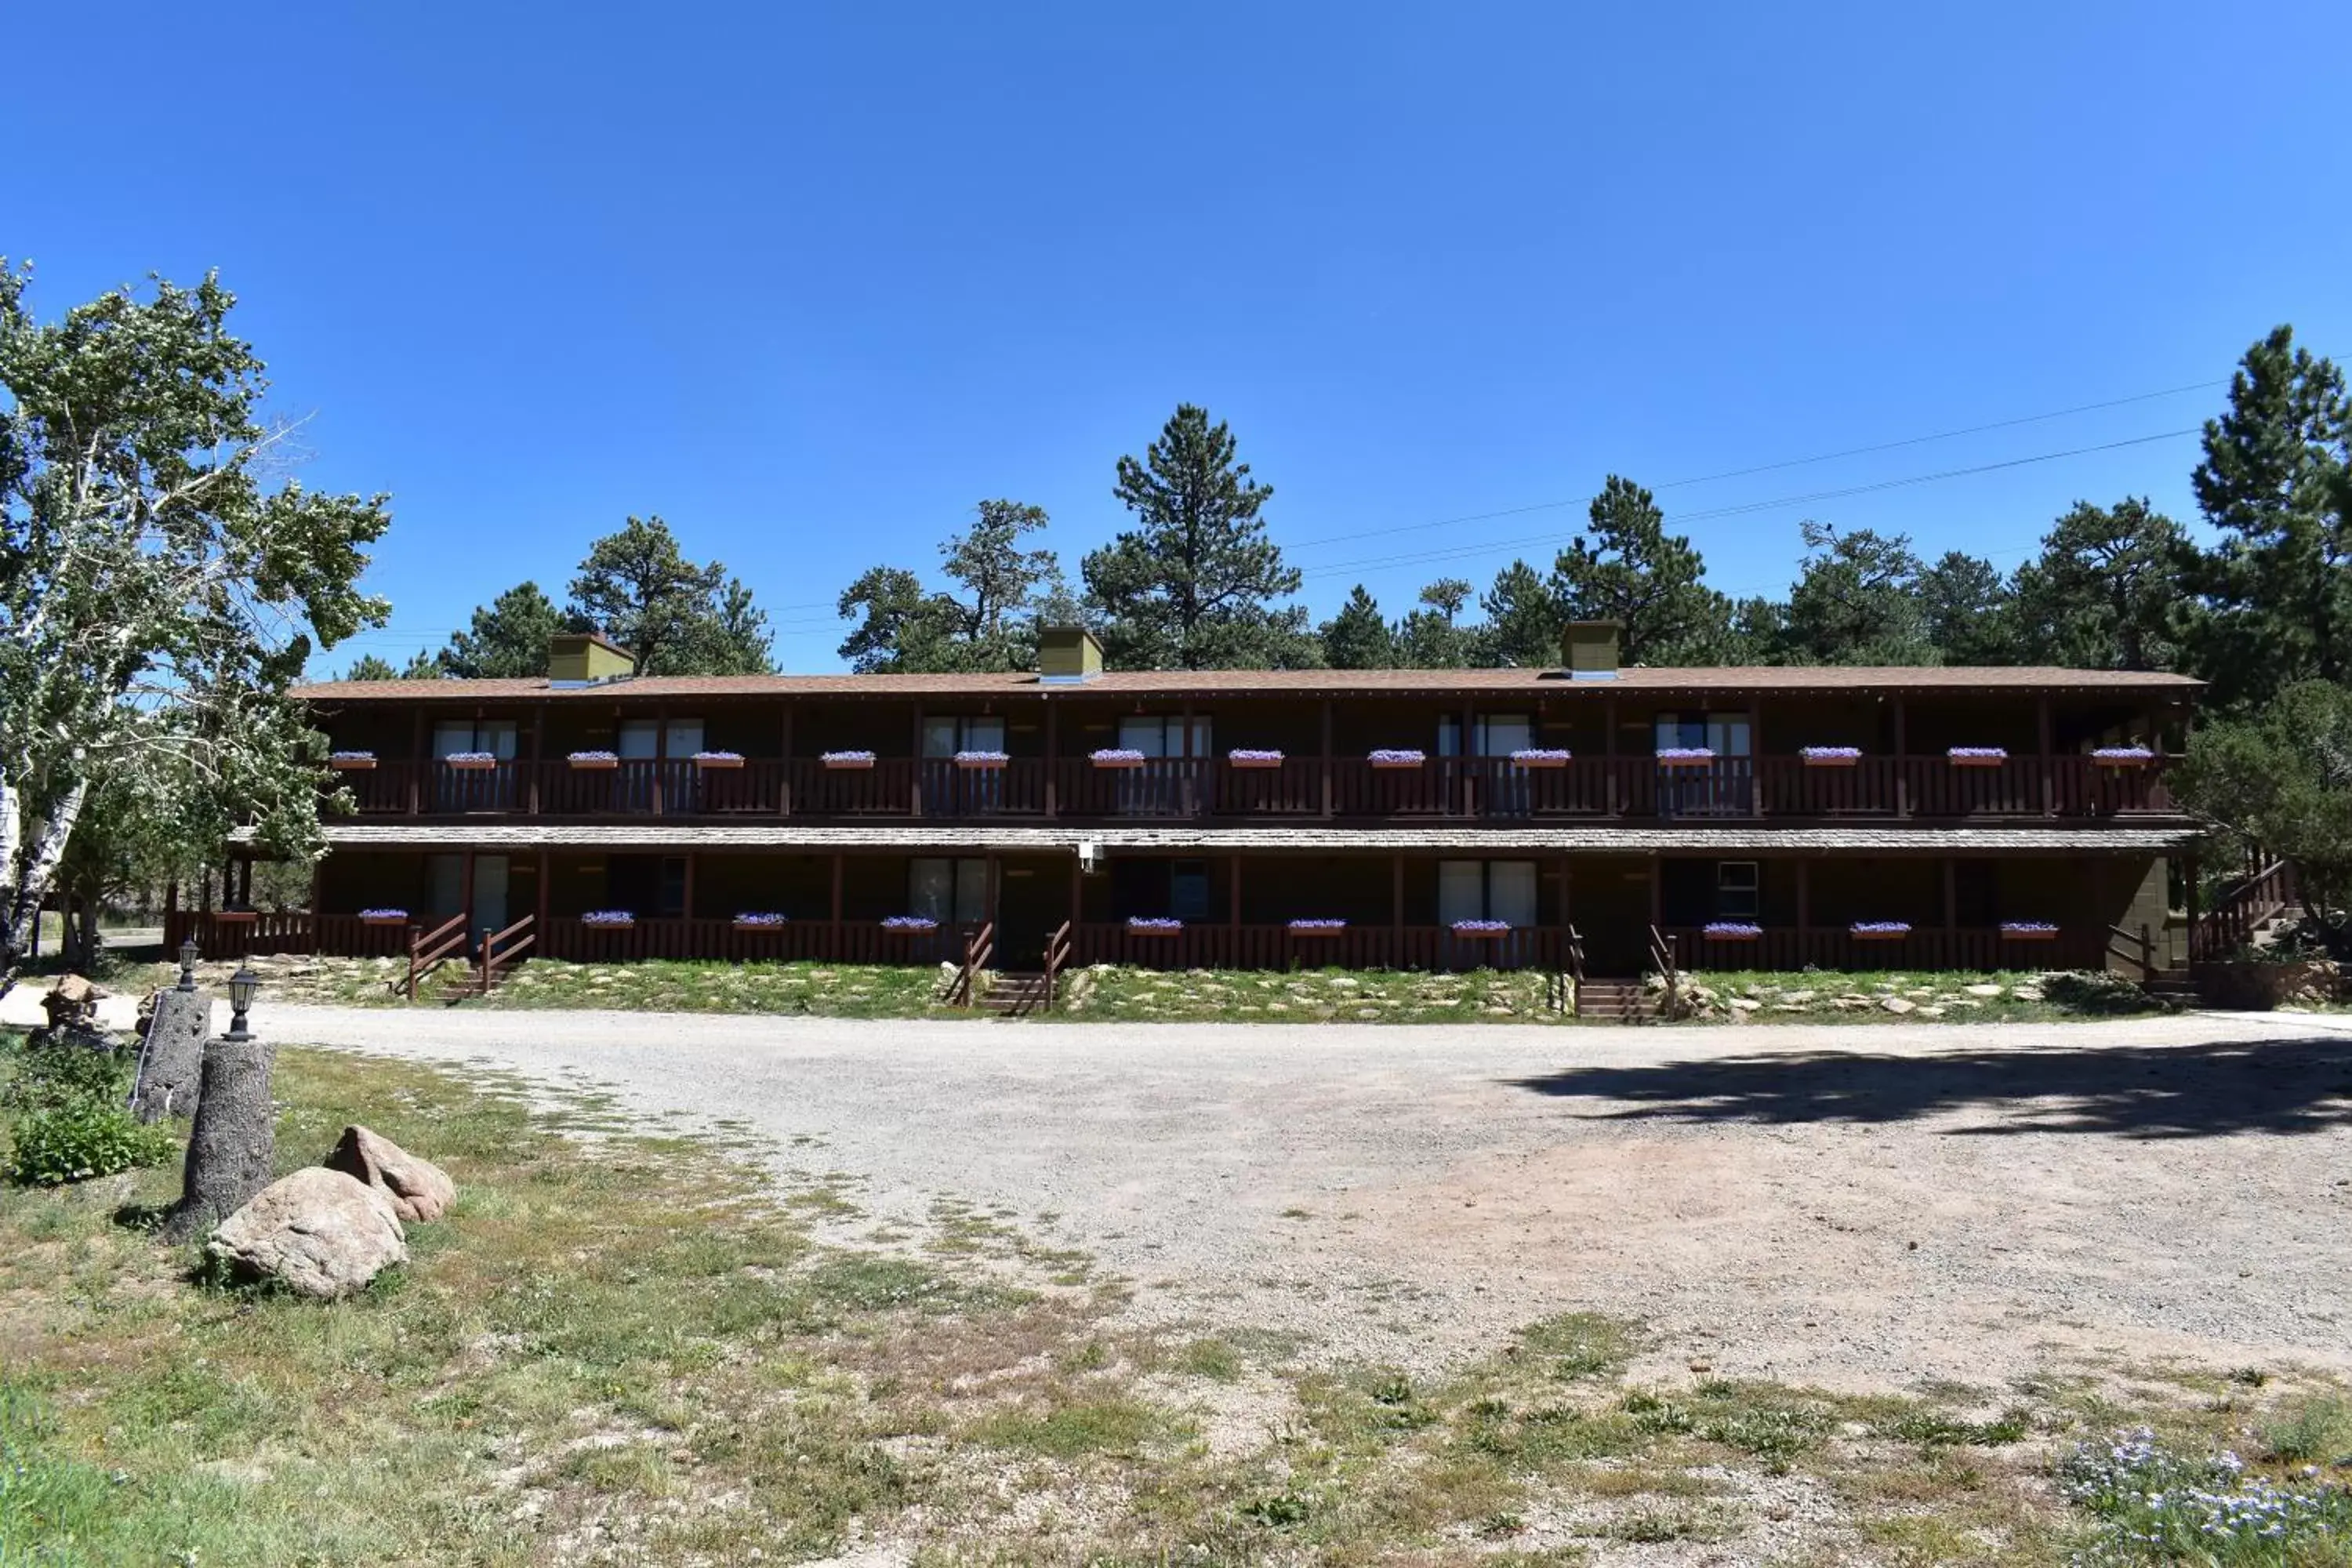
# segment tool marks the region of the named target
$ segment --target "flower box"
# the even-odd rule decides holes
[[[329,766],[335,771],[372,771],[377,767],[377,758],[371,752],[336,752],[329,757]]]
[[[1227,760],[1230,766],[1242,770],[1269,770],[1282,767],[1286,760],[1285,752],[1277,750],[1236,749],[1228,752]]]
[[[1344,934],[1349,925],[1345,920],[1305,919],[1287,921],[1287,931],[1291,936],[1308,938],[1335,937]]]
[[[1662,768],[1710,768],[1717,759],[1717,753],[1710,748],[1660,748],[1654,753],[1655,763]]]
[[[620,760],[616,753],[605,751],[583,751],[570,753],[567,759],[570,768],[575,771],[613,771],[618,768]]]
[[[774,931],[782,929],[788,922],[784,914],[770,912],[745,912],[735,915],[730,923],[733,930],[740,931]]]
[[[2054,924],[2043,922],[2011,921],[2002,923],[2000,928],[2000,935],[2002,941],[2056,941],[2060,934],[2060,928]]]
[[[1531,748],[1513,751],[1509,755],[1509,761],[1516,766],[1527,769],[1564,769],[1571,761],[1571,752],[1564,749]]]
[[[1412,771],[1423,768],[1426,761],[1425,753],[1417,750],[1393,749],[1377,749],[1368,754],[1369,764],[1374,771]]]
[[[1903,941],[1909,935],[1912,928],[1908,923],[1895,921],[1853,922],[1849,928],[1849,935],[1855,941]]]
[[[484,752],[470,752],[448,754],[441,760],[448,766],[462,771],[491,771],[499,765],[499,760],[494,753]]]
[[[1809,768],[1852,768],[1857,766],[1862,754],[1858,747],[1809,746],[1800,749],[1802,764]]]
[[[939,927],[939,921],[929,917],[901,915],[885,918],[880,923],[880,929],[887,932],[900,934],[919,934],[936,931]]]
[[[258,921],[258,911],[247,909],[236,910],[223,910],[215,912],[212,918],[217,921],[226,923],[250,923]]]
[[[360,910],[357,917],[362,926],[378,927],[398,927],[409,924],[409,911],[394,909],[376,909]]]
[[[2141,747],[2108,747],[2095,749],[2090,755],[2098,766],[2115,769],[2145,768],[2154,762],[2154,753],[2149,749]]]
[[[876,764],[876,753],[865,751],[826,752],[819,759],[826,771],[860,771],[872,770]]]
[[[1508,922],[1500,921],[1476,920],[1473,921],[1458,921],[1452,923],[1451,931],[1455,938],[1472,940],[1494,940],[1509,936],[1514,929]]]
[[[698,752],[690,759],[699,770],[741,770],[746,764],[746,759],[740,752]]]
[[[1126,923],[1126,929],[1129,935],[1151,937],[1174,936],[1181,934],[1184,927],[1181,921],[1165,918],[1130,918]]]
[[[989,771],[1004,769],[1009,761],[1009,755],[1005,752],[971,751],[956,752],[953,761],[958,769],[969,771]]]
[[[1142,752],[1129,748],[1107,748],[1097,750],[1090,754],[1090,762],[1095,768],[1102,770],[1129,770],[1141,768],[1147,760]]]
[[[1994,747],[1954,747],[1948,749],[1947,754],[1949,764],[1958,767],[1996,768],[2005,764],[2009,759],[2005,749]]]
[[[635,923],[635,916],[630,911],[605,910],[586,912],[581,918],[581,925],[587,930],[632,930]]]
[[[1764,933],[1761,927],[1753,923],[1737,922],[1712,922],[1704,927],[1701,933],[1703,940],[1709,942],[1752,942],[1760,941]]]

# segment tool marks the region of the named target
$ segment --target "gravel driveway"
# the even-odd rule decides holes
[[[267,1019],[278,1038],[499,1066],[551,1083],[597,1083],[634,1110],[746,1124],[772,1142],[779,1169],[856,1176],[857,1203],[876,1221],[921,1220],[938,1196],[1012,1209],[1029,1228],[1133,1280],[1138,1319],[1297,1333],[1305,1355],[1430,1364],[1492,1346],[1527,1320],[1572,1309],[1638,1316],[1662,1331],[1653,1363],[1866,1390],[1939,1377],[1982,1384],[2055,1365],[2179,1356],[2219,1367],[2289,1363],[2352,1369],[2352,1020],[2211,1015],[2064,1026],[1579,1028],[880,1023],[597,1013],[348,1011],[284,1006]]]

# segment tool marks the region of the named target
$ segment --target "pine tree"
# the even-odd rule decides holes
[[[2283,325],[2249,350],[2231,382],[2229,411],[2204,426],[2203,459],[2191,479],[2204,518],[2223,535],[2216,550],[2202,558],[2183,558],[2203,601],[2189,626],[2195,663],[2223,702],[2259,702],[2292,682],[2315,678],[2341,682],[2352,674],[2352,405],[2342,374],[2331,362],[2294,346],[2292,329]]]
[[[2013,586],[1990,561],[1953,550],[1919,573],[1916,584],[1922,603],[1927,637],[1944,663],[1965,666],[2006,666],[2021,661],[2021,632]]]
[[[2176,668],[2179,653],[2177,624],[2183,616],[2179,568],[2189,542],[2180,526],[2140,498],[2127,498],[2111,509],[2080,501],[2058,520],[2042,540],[2040,556],[2019,570],[2015,615],[2025,648],[2035,661],[2074,668],[2151,670]]]
[[[526,581],[498,595],[488,605],[475,608],[468,629],[456,633],[437,658],[441,671],[460,679],[521,678],[545,674],[551,637],[567,628],[561,612],[533,581]]]
[[[1462,579],[1446,577],[1423,587],[1418,596],[1420,607],[1408,614],[1395,631],[1400,664],[1412,668],[1455,668],[1470,667],[1475,651],[1469,630],[1458,624],[1458,616],[1473,594],[1472,584]]]
[[[1236,441],[1224,423],[1212,424],[1204,408],[1181,404],[1141,459],[1121,457],[1114,493],[1134,515],[1137,525],[1085,558],[1082,574],[1089,600],[1102,616],[1107,653],[1120,667],[1152,668],[1287,668],[1311,663],[1318,655],[1305,607],[1276,604],[1298,590],[1301,574],[1285,564],[1259,514],[1274,490],[1252,479],[1249,465],[1235,461]]]
[[[1663,513],[1647,489],[1612,474],[1590,506],[1588,528],[1558,558],[1552,577],[1553,595],[1566,619],[1609,619],[1621,623],[1621,654],[1624,663],[1660,665],[1705,664],[1719,658],[1731,640],[1730,604],[1724,595],[1704,585],[1704,561],[1686,537],[1664,532]]]
[[[341,679],[352,681],[370,681],[400,679],[400,671],[385,659],[374,654],[365,654],[353,662]]]
[[[837,613],[860,622],[840,647],[840,655],[860,672],[1010,671],[1034,668],[1036,625],[1079,617],[1052,550],[1021,548],[1025,536],[1048,525],[1044,509],[996,499],[978,503],[974,525],[940,545],[944,574],[966,589],[967,598],[926,590],[916,573],[888,566],[871,567],[842,593]]]
[[[1479,600],[1486,622],[1475,633],[1476,658],[1481,665],[1541,668],[1557,666],[1562,655],[1560,637],[1564,617],[1551,588],[1540,573],[1525,562],[1517,560],[1498,573],[1492,586]]]
[[[1832,526],[1808,521],[1800,527],[1808,554],[1790,595],[1784,636],[1791,663],[1864,666],[1911,666],[1940,663],[1940,653],[1930,634],[1927,602],[1919,588],[1924,569],[1906,535],[1881,535],[1868,529],[1842,533]]]
[[[771,668],[765,615],[753,605],[750,591],[716,562],[699,565],[686,560],[673,533],[659,516],[641,520],[632,515],[621,531],[594,541],[571,585],[570,618],[579,626],[599,628],[631,651],[637,674],[697,675],[761,673]]]
[[[1324,663],[1331,668],[1350,669],[1387,668],[1395,666],[1397,656],[1395,638],[1373,598],[1361,584],[1356,585],[1339,613],[1319,628]]]

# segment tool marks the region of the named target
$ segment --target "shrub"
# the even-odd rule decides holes
[[[100,1050],[68,1041],[49,1041],[25,1049],[17,1075],[0,1094],[0,1106],[15,1112],[7,1174],[21,1184],[55,1185],[168,1162],[177,1153],[177,1141],[167,1128],[140,1125],[126,1108],[136,1064],[127,1054]]]
[[[2059,1480],[2068,1499],[2101,1523],[2098,1562],[2283,1564],[2336,1561],[2332,1552],[2352,1527],[2352,1494],[2318,1482],[2282,1483],[2247,1473],[2240,1458],[2226,1451],[2202,1460],[2170,1452],[2146,1428],[2119,1435],[2107,1445],[2080,1447],[2060,1465]]]

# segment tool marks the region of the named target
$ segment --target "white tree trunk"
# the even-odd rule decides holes
[[[76,784],[58,804],[29,843],[20,847],[21,869],[13,887],[5,887],[6,901],[0,916],[0,994],[4,995],[32,942],[42,900],[46,898],[86,798],[86,785]],[[9,810],[9,826],[22,822],[20,803]]]

